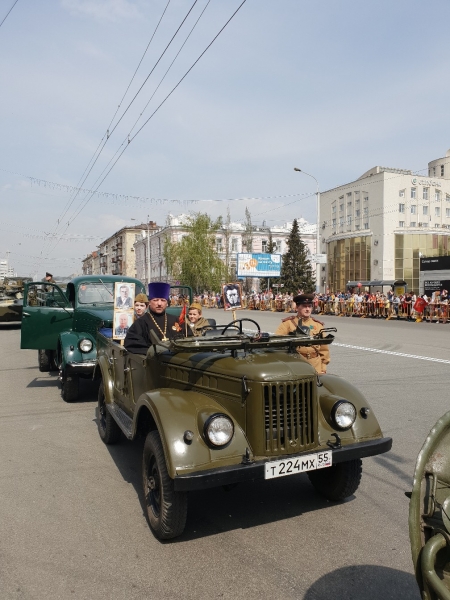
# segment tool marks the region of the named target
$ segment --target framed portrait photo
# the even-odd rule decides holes
[[[238,283],[227,283],[222,285],[222,291],[224,302],[224,310],[228,311],[233,310],[242,309],[242,302],[241,285]]]

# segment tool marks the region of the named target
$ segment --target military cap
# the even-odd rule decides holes
[[[314,294],[299,294],[293,298],[293,302],[297,305],[311,304],[312,303],[314,298]]]
[[[135,302],[146,303],[146,305],[149,301],[149,300],[146,294],[142,293],[139,293],[135,298]]]
[[[195,309],[199,311],[200,313],[202,312],[202,308],[200,303],[197,303],[195,302],[190,305],[188,310]]]

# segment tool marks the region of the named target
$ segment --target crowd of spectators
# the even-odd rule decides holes
[[[393,319],[402,319],[411,321],[426,320],[433,322],[448,323],[449,298],[447,290],[438,291],[428,296],[424,294],[419,296],[412,292],[397,295],[391,290],[385,293],[379,291],[372,292],[359,289],[352,292],[341,292],[313,295],[314,314],[332,314],[338,316],[348,316]],[[293,301],[294,294],[303,292],[299,290],[295,293],[268,290],[261,292],[241,292],[241,308],[253,310],[266,310],[291,313],[296,311]],[[205,308],[225,308],[222,293],[206,292],[194,296],[194,301]],[[183,304],[185,297],[172,295],[170,301],[172,305]]]

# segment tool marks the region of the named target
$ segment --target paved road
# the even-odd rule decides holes
[[[241,485],[231,491],[216,489],[190,494],[187,529],[181,538],[164,544],[154,538],[144,518],[140,477],[141,441],[107,448],[98,437],[95,413],[95,388],[84,385],[84,401],[70,405],[63,403],[55,376],[38,372],[36,351],[19,351],[19,328],[4,325],[0,332],[1,383],[0,388],[0,595],[1,599],[99,599],[116,600],[194,598],[341,600],[419,599],[412,570],[407,531],[408,502],[403,491],[410,489],[415,458],[432,424],[448,409],[448,380],[450,372],[450,326],[323,317],[326,325],[338,327],[337,344],[332,346],[331,371],[349,378],[365,393],[377,415],[385,434],[395,438],[391,453],[365,460],[362,484],[355,497],[337,506],[318,498],[304,476]],[[281,315],[242,311],[238,315],[258,319],[264,330],[274,331]],[[230,315],[217,310],[206,313],[228,323]]]

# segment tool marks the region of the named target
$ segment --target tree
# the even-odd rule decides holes
[[[291,231],[287,240],[288,250],[282,258],[282,264],[280,281],[284,286],[285,290],[297,293],[300,289],[305,293],[312,293],[315,289],[315,279],[312,267],[308,257],[308,251],[307,247],[301,239],[297,219],[294,219]]]
[[[216,249],[215,233],[222,225],[222,218],[213,221],[206,213],[194,213],[188,216],[183,224],[188,232],[180,241],[174,242],[166,238],[164,246],[164,256],[170,278],[174,280],[179,280],[182,284],[191,286],[196,293],[200,293],[204,290],[219,290],[225,273],[225,266],[220,258]]]

